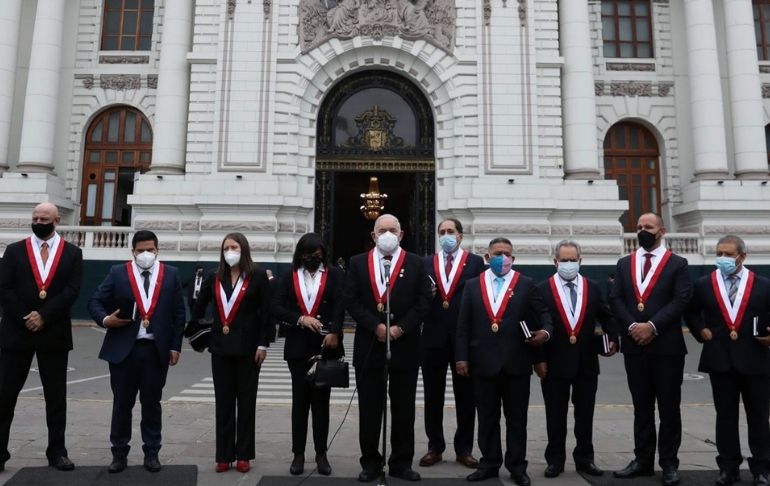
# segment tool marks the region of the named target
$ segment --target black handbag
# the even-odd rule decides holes
[[[307,374],[306,379],[314,386],[318,388],[325,388],[329,387],[336,388],[349,388],[349,365],[343,353],[338,359],[324,359],[321,354],[317,355],[310,359],[314,362]]]

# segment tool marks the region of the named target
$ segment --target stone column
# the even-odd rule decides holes
[[[694,179],[721,179],[728,176],[728,167],[723,102],[712,0],[684,0],[686,31],[693,152],[694,156]]]
[[[63,25],[66,2],[62,0],[38,0],[33,35],[22,126],[18,171],[29,172],[54,172],[54,151],[56,119],[57,114],[61,66]]]
[[[153,139],[153,150],[151,172],[158,174],[174,174],[183,173],[185,168],[187,118],[189,103],[190,70],[187,55],[191,48],[193,17],[193,3],[189,0],[167,0],[164,10],[163,29],[160,54],[156,109]]]
[[[588,6],[586,0],[559,0],[559,8],[561,53],[564,58],[562,85],[564,156],[565,175],[569,179],[594,179],[600,175],[597,141],[597,116],[593,70],[593,59],[590,36],[590,28]]]
[[[6,0],[0,11],[0,173],[9,168],[8,154],[11,122],[15,84],[18,48],[18,41],[21,17],[22,0]]]
[[[735,175],[742,179],[766,179],[768,175],[768,167],[767,150],[765,138],[763,105],[757,55],[752,4],[751,0],[723,0],[726,29],[726,40],[730,98],[735,162]]]

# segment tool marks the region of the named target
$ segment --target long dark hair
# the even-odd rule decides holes
[[[307,233],[302,236],[298,242],[293,256],[292,265],[292,270],[295,271],[303,266],[303,256],[312,254],[320,249],[322,254],[321,261],[324,266],[328,268],[328,257],[326,247],[320,235],[316,233]]]
[[[252,260],[250,254],[250,250],[248,241],[242,233],[236,232],[228,234],[224,237],[220,246],[220,259],[216,274],[220,281],[223,281],[230,278],[230,267],[224,259],[224,254],[223,247],[226,240],[231,239],[238,243],[240,247],[241,255],[238,267],[245,278],[251,277],[257,267]]]

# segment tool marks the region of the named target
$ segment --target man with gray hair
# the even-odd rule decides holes
[[[718,453],[716,461],[720,471],[716,484],[725,486],[740,481],[739,468],[743,460],[739,435],[739,406],[742,399],[746,413],[749,448],[753,456],[748,460],[750,470],[754,477],[753,485],[767,485],[770,471],[770,345],[768,317],[770,310],[770,280],[756,274],[744,266],[748,251],[743,240],[736,235],[725,235],[716,244],[716,270],[695,282],[693,298],[686,316],[691,333],[703,346],[698,371],[709,373],[716,412],[716,444]]]
[[[541,384],[545,405],[548,440],[545,455],[547,466],[544,472],[545,477],[552,478],[563,472],[566,456],[567,418],[570,396],[574,406],[576,447],[573,451],[573,459],[577,470],[593,476],[601,476],[604,472],[595,465],[592,439],[593,417],[599,370],[598,352],[608,357],[616,353],[617,339],[611,312],[598,285],[580,274],[580,266],[582,261],[580,245],[575,241],[563,240],[556,245],[553,262],[556,267],[556,274],[537,285],[554,322],[552,337],[544,344],[544,368]],[[597,341],[595,334],[596,323],[601,324],[602,333],[608,336],[606,352],[599,344],[603,344],[601,335]]]

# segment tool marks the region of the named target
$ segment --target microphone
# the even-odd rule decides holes
[[[390,277],[390,271],[392,263],[391,260],[385,259],[383,259],[383,266],[385,273],[385,278],[386,282],[389,281]]]

